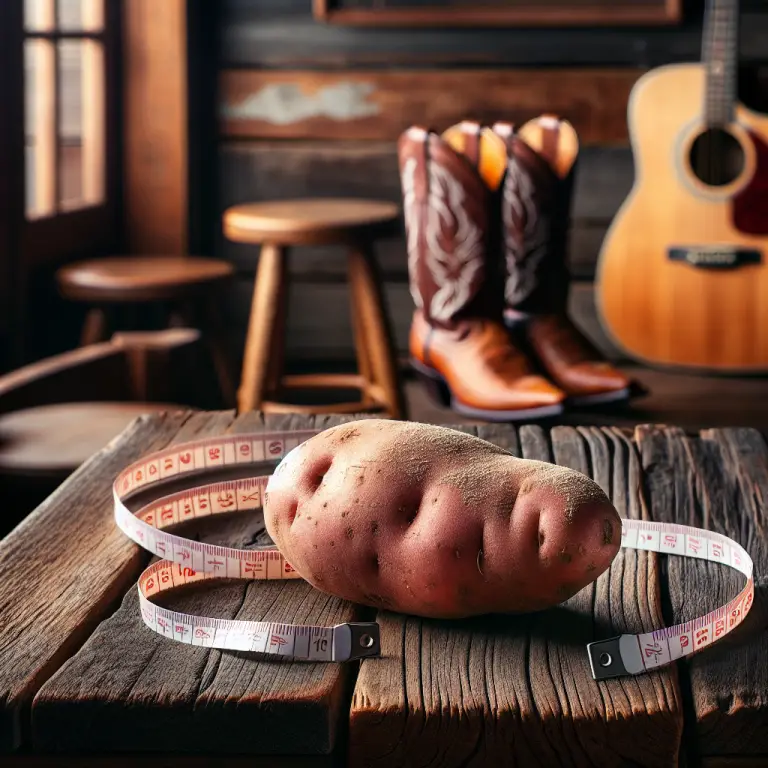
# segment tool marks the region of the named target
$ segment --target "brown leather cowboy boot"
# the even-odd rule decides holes
[[[506,274],[504,319],[507,326],[520,332],[531,352],[554,382],[567,393],[570,404],[586,405],[627,400],[633,383],[603,358],[600,353],[573,324],[567,312],[570,275],[567,264],[568,234],[572,193],[579,147],[575,131],[568,122],[549,116],[543,116],[526,124],[517,130],[509,123],[497,123],[492,130],[505,141],[508,155],[508,168],[503,184],[502,203],[503,255]]]
[[[501,141],[488,130],[481,134],[479,125],[466,123],[453,136],[454,143],[463,145],[458,152],[446,138],[415,126],[402,134],[398,146],[407,239],[410,289],[415,305],[409,340],[412,366],[430,385],[430,391],[460,414],[496,421],[536,418],[560,413],[565,395],[544,378],[535,374],[528,358],[513,344],[502,321],[502,277],[490,258],[491,191],[484,178],[498,185],[506,165],[506,151]]]

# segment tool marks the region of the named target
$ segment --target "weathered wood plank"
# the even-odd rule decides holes
[[[146,451],[164,447],[186,424],[187,432],[195,432],[201,417],[180,413],[139,419],[65,481],[61,487],[0,543],[0,572],[3,576],[3,587],[0,593],[0,703],[0,752],[17,747],[26,739],[28,710],[35,694],[50,676],[80,646],[138,574],[143,561],[139,552],[115,527],[112,516],[111,481],[118,471]]]
[[[645,471],[644,480],[648,503],[655,519],[680,522],[717,531],[738,540],[753,556],[758,583],[768,561],[763,501],[768,493],[768,449],[757,431],[728,429],[704,431],[699,439],[688,438],[679,428],[639,427],[636,433]],[[768,646],[765,627],[768,614],[764,591],[757,587],[752,612],[743,626],[704,652],[679,662],[693,712],[689,748],[695,758],[735,755],[758,755],[768,753],[768,741],[764,727],[768,705]],[[671,617],[674,622],[688,621],[720,606],[735,596],[743,583],[743,576],[730,569],[703,561],[670,557],[666,568]]]
[[[452,765],[613,765],[676,766],[682,722],[673,670],[638,679],[609,681],[598,685],[591,676],[584,646],[596,635],[659,626],[662,611],[655,595],[656,563],[644,553],[623,554],[598,582],[554,610],[524,616],[484,618],[459,622],[441,622],[381,614],[385,659],[363,662],[353,698],[350,725],[350,765],[356,767],[408,763]],[[478,428],[478,434],[528,458],[561,463],[593,475],[607,488],[623,514],[636,518],[642,513],[634,489],[640,467],[627,439],[619,434],[558,428],[549,435],[539,427],[524,426],[505,437],[503,427]]]
[[[231,754],[326,754],[332,752],[344,714],[343,697],[353,671],[352,665],[295,663],[258,660],[255,655],[226,652],[174,643],[148,630],[141,620],[136,592],[131,589],[117,612],[102,624],[83,647],[38,694],[33,709],[33,741],[38,750],[78,752],[150,752]],[[223,582],[211,582],[167,598],[172,607],[194,614],[243,619],[329,625],[358,619],[361,609],[315,590],[303,582]],[[229,525],[201,526],[197,532],[201,540],[244,547],[268,540],[261,515],[235,517]],[[268,428],[322,427],[354,417],[329,417],[315,422],[314,417],[269,417]],[[252,431],[264,428],[257,414],[245,414],[227,431]],[[223,433],[229,422],[221,417],[210,424],[212,433]]]
[[[694,9],[686,23],[673,28],[632,27],[607,29],[563,27],[559,29],[509,29],[498,27],[479,29],[367,29],[360,31],[316,22],[311,15],[311,0],[287,0],[278,4],[270,0],[227,0],[222,11],[224,66],[316,67],[385,66],[500,64],[514,66],[600,65],[617,66],[655,66],[672,62],[694,61],[700,59],[702,34],[700,8]],[[755,11],[761,7],[758,1],[744,9],[741,32],[741,57],[745,62],[765,59],[764,39],[768,29],[768,16]]]
[[[221,72],[219,112],[224,136],[267,139],[397,140],[401,133],[415,123],[441,131],[469,117],[490,125],[500,119],[520,124],[545,112],[555,113],[572,122],[584,146],[628,143],[627,116],[629,93],[645,68],[606,69],[560,68],[529,69],[349,70],[340,73],[299,70],[290,71],[232,69]]]
[[[562,702],[563,734],[574,764],[605,765],[635,763],[640,765],[677,766],[683,718],[676,678],[673,669],[638,678],[624,678],[597,683],[592,679],[585,653],[586,642],[627,631],[639,632],[663,625],[655,555],[622,550],[608,571],[562,606],[569,613],[565,619],[548,612],[539,616],[542,626],[536,634],[545,639],[538,652],[539,666],[547,671],[540,676],[552,686],[548,696],[541,684],[533,688],[541,696],[540,711],[551,700]],[[636,490],[640,474],[639,459],[630,441],[618,430],[583,429],[578,431],[569,427],[554,427],[551,432],[551,460],[591,476],[604,488],[622,517],[636,519],[644,517]],[[524,456],[547,459],[541,451],[543,441],[539,437],[537,448]],[[563,621],[571,623],[565,644],[559,636]]]

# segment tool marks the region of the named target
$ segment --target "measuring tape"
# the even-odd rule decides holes
[[[275,467],[290,451],[320,431],[310,430],[218,436],[179,445],[145,456],[118,474],[113,487],[115,520],[120,529],[137,544],[163,559],[144,570],[137,583],[143,623],[156,632],[176,641],[205,647],[253,652],[302,660],[342,662],[380,655],[379,625],[375,622],[348,622],[329,627],[199,617],[163,608],[152,601],[153,596],[183,585],[210,579],[280,580],[301,578],[274,545],[245,550],[202,543],[170,533],[165,528],[194,519],[261,509],[263,496]],[[722,534],[687,526],[622,519],[622,548],[697,558],[720,563],[740,571],[748,580],[738,595],[727,604],[695,620],[647,633],[626,634],[586,645],[594,680],[641,674],[690,655],[721,639],[743,621],[752,605],[754,595],[753,562],[741,545]],[[221,473],[229,479],[174,491],[142,504],[142,497],[163,485]],[[135,497],[139,508],[131,512],[124,502]]]

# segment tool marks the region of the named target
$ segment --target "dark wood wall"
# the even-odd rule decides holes
[[[216,252],[235,262],[239,270],[228,312],[234,351],[241,350],[258,249],[228,243],[220,236],[220,215],[227,206],[246,201],[332,195],[373,197],[401,201],[394,142],[401,131],[415,121],[441,129],[465,117],[522,121],[544,111],[556,111],[574,122],[584,144],[573,208],[570,261],[576,279],[571,298],[574,316],[601,347],[611,352],[595,315],[591,286],[597,253],[605,230],[633,182],[633,165],[627,137],[626,106],[631,86],[645,70],[667,63],[698,60],[701,49],[701,3],[687,3],[683,23],[669,27],[501,29],[398,29],[350,28],[315,22],[309,0],[224,0],[220,21],[218,189],[213,238]],[[353,360],[342,254],[332,248],[297,249],[291,266],[294,283],[290,308],[288,358],[295,363],[328,360],[344,363]],[[740,47],[742,66],[741,96],[753,107],[766,109],[763,62],[768,62],[768,4],[761,2],[744,3]],[[379,251],[398,344],[404,354],[412,305],[407,288],[406,256],[402,236],[380,244]]]

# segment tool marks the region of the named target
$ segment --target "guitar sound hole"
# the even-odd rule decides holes
[[[690,160],[692,170],[696,177],[704,184],[715,187],[728,185],[737,179],[744,169],[745,161],[745,154],[737,139],[725,130],[717,128],[712,128],[706,130],[696,138],[691,147]]]

